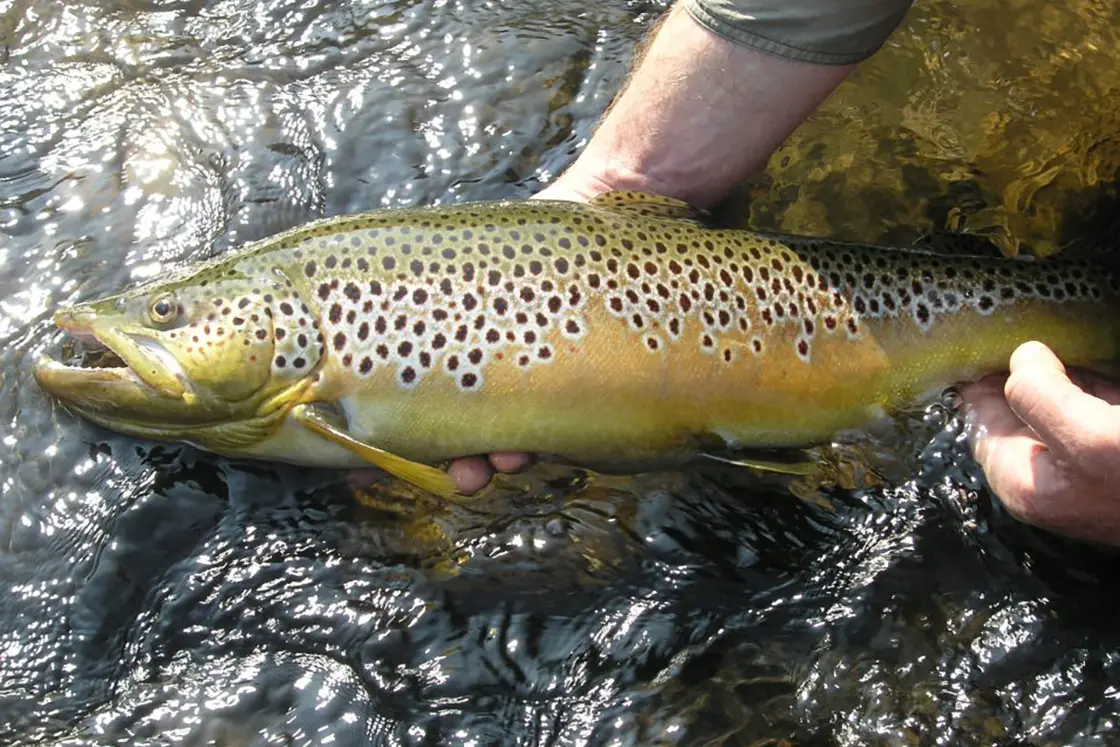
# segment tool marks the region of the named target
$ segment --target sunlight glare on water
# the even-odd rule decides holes
[[[223,460],[191,449],[118,437],[79,421],[44,398],[29,376],[33,355],[61,342],[48,317],[58,304],[90,299],[313,219],[371,208],[527,197],[569,165],[623,80],[638,41],[666,5],[648,0],[577,2],[403,0],[331,2],[89,3],[0,1],[0,233],[0,337],[4,342],[0,397],[7,425],[0,451],[0,743],[16,745],[538,745],[927,745],[1114,744],[1118,736],[1118,656],[1108,558],[1014,523],[984,489],[957,420],[941,410],[918,416],[902,437],[884,443],[899,477],[871,490],[818,489],[813,502],[794,500],[784,482],[726,466],[616,479],[543,465],[474,505],[436,505],[387,492],[395,510],[359,502],[340,474]],[[1003,250],[1047,250],[1076,234],[1116,176],[1117,9],[1105,3],[921,2],[885,49],[794,136],[731,205],[732,217],[760,227],[870,241],[900,241],[949,229],[989,235]]]

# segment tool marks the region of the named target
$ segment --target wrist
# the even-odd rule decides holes
[[[621,159],[595,154],[588,150],[535,197],[547,199],[561,199],[587,202],[602,194],[617,190],[630,190],[677,197],[671,184],[664,183],[648,174],[626,166]]]

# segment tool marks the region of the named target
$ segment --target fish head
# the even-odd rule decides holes
[[[309,383],[320,357],[321,341],[316,321],[282,272],[254,273],[218,266],[183,279],[158,281],[104,299],[59,310],[53,321],[90,351],[71,364],[43,357],[35,363],[34,374],[40,386],[76,413],[114,431],[141,436],[187,441],[223,453],[235,452],[266,436]],[[305,343],[296,349],[297,336]]]

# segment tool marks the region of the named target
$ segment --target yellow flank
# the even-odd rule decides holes
[[[908,404],[939,387],[1002,369],[1015,346],[1031,338],[1045,341],[1069,364],[1100,367],[1116,359],[1120,330],[1117,277],[1086,260],[1014,261],[851,245],[704,227],[683,203],[633,193],[613,193],[590,205],[542,202],[469,204],[451,207],[377,212],[322,221],[275,237],[170,280],[74,311],[59,322],[78,332],[90,330],[72,319],[90,319],[146,353],[141,367],[114,346],[138,380],[164,421],[170,408],[179,426],[162,434],[226,453],[328,466],[354,466],[378,451],[425,463],[498,449],[554,453],[588,465],[637,468],[688,458],[706,449],[808,445]],[[106,373],[46,363],[36,372],[43,386],[82,414],[124,432],[159,435],[130,391],[126,411],[114,414],[109,400],[126,394],[106,394]],[[323,419],[277,421],[270,412],[299,405],[330,408],[330,423]],[[215,422],[259,420],[235,446],[227,429],[214,444]],[[185,397],[173,406],[148,383],[182,381]],[[159,299],[171,298],[179,311],[171,321],[152,317]],[[376,447],[364,453],[349,440]]]

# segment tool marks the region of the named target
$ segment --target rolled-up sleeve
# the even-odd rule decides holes
[[[849,64],[861,61],[875,53],[903,20],[913,0],[683,0],[687,11],[698,23],[718,35],[735,43],[790,59],[823,64]]]

